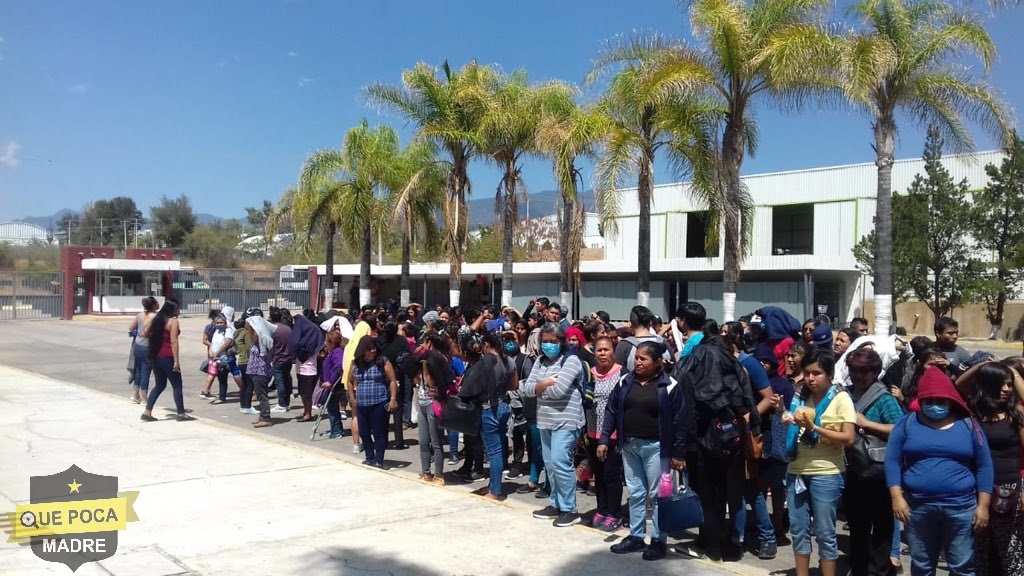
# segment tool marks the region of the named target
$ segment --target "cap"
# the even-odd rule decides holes
[[[440,316],[437,312],[432,310],[427,312],[423,315],[423,319],[424,323],[436,322],[440,320]]]
[[[833,341],[833,335],[830,327],[824,324],[823,324],[816,327],[812,333],[813,343],[816,346],[822,346],[831,345]]]

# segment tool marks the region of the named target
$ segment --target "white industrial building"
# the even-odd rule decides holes
[[[50,245],[55,243],[51,235],[46,229],[34,224],[23,222],[16,221],[0,223],[0,243],[4,243],[16,246],[43,245]]]
[[[824,313],[841,323],[861,314],[863,302],[871,297],[870,279],[861,275],[852,252],[854,245],[873,228],[877,172],[874,163],[849,165],[745,176],[743,180],[755,202],[752,245],[742,265],[735,310],[741,315],[767,304],[780,305],[801,319]],[[655,186],[653,193],[651,232],[651,309],[666,317],[680,303],[691,299],[704,303],[711,318],[722,318],[721,253],[708,258],[704,253],[704,211],[687,194],[688,183]],[[582,285],[576,313],[606,310],[616,319],[624,319],[635,301],[639,209],[634,189],[623,189],[617,235],[604,234],[604,258],[581,263]],[[513,303],[520,310],[536,295],[559,296],[558,262],[514,264]],[[462,305],[477,305],[501,300],[501,264],[464,264]],[[948,155],[942,161],[956,182],[966,178],[970,190],[982,189],[988,181],[984,165],[1002,162],[1003,152],[994,151],[965,155]],[[447,264],[412,264],[413,299],[430,304],[447,304]],[[376,299],[398,294],[399,266],[372,266]],[[892,190],[899,195],[925,167],[922,159],[896,160],[892,175]],[[334,266],[340,301],[349,302],[345,296],[359,272],[359,265]]]

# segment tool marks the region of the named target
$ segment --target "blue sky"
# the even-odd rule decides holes
[[[304,0],[135,2],[5,0],[0,9],[0,221],[27,216],[44,216],[63,208],[79,209],[88,201],[119,195],[131,195],[145,212],[163,196],[189,195],[196,210],[228,218],[244,216],[244,207],[275,199],[295,180],[303,159],[315,148],[339,146],[344,132],[364,118],[397,125],[408,139],[412,131],[398,117],[379,114],[362,100],[361,89],[374,80],[398,84],[401,71],[420,61],[437,64],[446,58],[456,67],[471,59],[512,69],[525,67],[533,80],[557,78],[580,83],[607,38],[634,30],[653,30],[688,38],[688,23],[673,0],[601,0],[490,2],[460,0],[424,2],[336,2]],[[810,109],[796,115],[759,107],[760,152],[743,165],[746,174],[874,160],[868,120],[857,112]],[[1024,54],[1024,8],[1003,10],[988,21],[1001,55],[990,76],[1016,111],[1024,105],[1024,80],[1018,55]],[[479,162],[470,173],[478,196],[491,196],[499,178],[497,169]],[[554,187],[548,164],[532,161],[523,171],[529,189],[536,192]],[[919,156],[923,139],[921,131],[907,127],[901,133],[898,157]],[[993,148],[991,140],[978,134],[979,149]],[[657,182],[671,181],[670,175],[659,171]]]

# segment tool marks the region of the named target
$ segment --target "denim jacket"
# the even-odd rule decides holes
[[[680,459],[685,458],[685,445],[687,429],[685,418],[685,401],[682,391],[675,380],[668,373],[663,371],[658,380],[660,447],[661,457]],[[607,402],[599,444],[609,445],[613,430],[617,435],[615,448],[620,451],[625,440],[624,431],[624,403],[635,380],[635,373],[631,372],[622,378],[612,391]]]

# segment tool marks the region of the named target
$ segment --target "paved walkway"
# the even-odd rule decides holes
[[[561,530],[528,515],[538,505],[534,498],[496,504],[470,494],[467,487],[436,488],[417,482],[408,470],[376,471],[357,465],[346,440],[342,451],[336,441],[308,443],[309,425],[284,423],[264,431],[252,431],[234,406],[210,406],[194,398],[200,375],[186,379],[187,401],[200,420],[184,423],[168,420],[145,424],[137,419],[141,408],[127,401],[123,323],[29,322],[5,325],[0,334],[0,449],[0,511],[8,511],[29,499],[29,476],[57,473],[74,464],[93,473],[119,476],[119,490],[141,490],[136,506],[141,521],[121,533],[118,553],[106,561],[83,565],[76,574],[286,574],[310,571],[344,574],[500,574],[695,574],[699,575],[768,574],[764,568],[751,564],[711,564],[674,555],[659,563],[644,563],[638,556],[620,557],[606,552],[614,538],[582,526]],[[0,574],[68,574],[66,566],[39,561],[24,545],[0,544]],[[53,374],[56,380],[5,366],[14,364]],[[411,460],[412,450],[393,453],[389,460]],[[187,324],[186,341],[199,333]],[[168,417],[172,411],[163,408],[154,414]],[[186,352],[184,364],[192,363],[193,352]],[[171,406],[169,393],[159,406]]]

